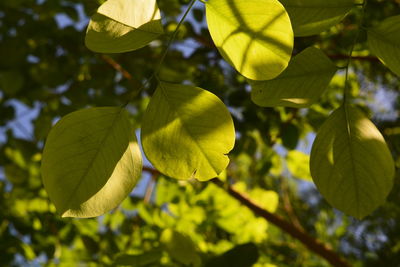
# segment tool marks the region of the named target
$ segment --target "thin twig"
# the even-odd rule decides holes
[[[349,86],[348,77],[349,71],[349,67],[351,63],[352,59],[352,54],[359,36],[360,32],[361,31],[365,16],[365,9],[367,4],[367,0],[364,0],[364,1],[361,6],[362,6],[362,16],[360,21],[358,25],[358,29],[354,38],[354,40],[349,53],[345,71],[345,81],[343,93],[343,104],[346,104],[348,101],[350,92],[348,91],[350,90]]]
[[[156,180],[159,175],[160,174],[155,174],[157,175],[152,175],[147,184],[145,193],[143,201],[146,204],[150,202],[154,189]]]
[[[175,38],[178,32],[180,27],[189,13],[191,9],[197,0],[192,0],[189,4],[189,5],[184,14],[178,23],[178,24],[175,29],[168,41],[167,45],[164,51],[156,68],[152,74],[138,90],[133,91],[127,101],[123,106],[127,106],[131,100],[135,97],[150,83],[153,78],[155,78],[159,80],[157,75],[164,61]]]

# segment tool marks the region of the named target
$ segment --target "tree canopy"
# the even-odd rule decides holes
[[[400,1],[359,0],[190,0],[62,0],[1,0],[0,8],[0,260],[6,266],[235,266],[239,267],[310,266],[396,266],[400,260],[400,185],[399,180],[400,154],[399,88],[400,76]]]

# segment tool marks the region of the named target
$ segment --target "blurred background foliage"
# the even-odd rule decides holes
[[[268,267],[279,266],[328,266],[327,262],[315,255],[296,240],[253,213],[215,184],[192,181],[182,182],[145,172],[139,185],[119,207],[109,214],[94,219],[63,219],[56,213],[43,188],[40,175],[41,150],[52,123],[69,112],[92,106],[120,106],[152,73],[188,1],[184,0],[163,0],[159,2],[166,34],[145,48],[125,54],[101,55],[90,52],[83,43],[88,18],[104,0],[0,0],[0,266],[208,266]],[[180,29],[176,39],[164,62],[160,74],[162,80],[183,83],[191,83],[208,90],[220,97],[232,112],[237,133],[236,146],[230,155],[231,164],[221,178],[249,196],[262,207],[281,216],[333,248],[355,266],[400,266],[400,193],[399,170],[400,164],[399,79],[367,51],[365,31],[361,31],[350,70],[351,91],[355,103],[369,113],[387,141],[397,165],[395,184],[386,204],[361,221],[346,216],[330,207],[315,189],[308,171],[309,151],[316,131],[332,110],[340,105],[344,81],[343,71],[339,71],[318,103],[307,109],[279,108],[260,108],[250,101],[249,88],[244,79],[223,61],[211,41],[205,22],[203,4],[198,2]],[[320,35],[295,39],[295,54],[312,44],[318,46],[339,66],[345,66],[361,14],[359,9],[355,8],[341,23]],[[387,17],[400,14],[400,1],[369,0],[366,12],[366,27],[375,25]],[[128,106],[134,124],[139,130],[143,112],[156,85],[153,80],[148,89],[138,94]]]

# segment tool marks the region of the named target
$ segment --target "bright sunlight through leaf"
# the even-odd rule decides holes
[[[42,177],[45,188],[58,211],[64,217],[92,217],[101,215],[116,207],[132,190],[141,174],[142,162],[141,156],[134,130],[130,123],[126,110],[118,107],[105,107],[103,108],[93,108],[81,110],[71,113],[64,117],[52,128],[45,145],[42,162]]]
[[[227,155],[234,146],[235,134],[233,122],[229,112],[221,100],[210,92],[197,87],[167,83],[160,83],[149,104],[143,119],[141,137],[143,148],[148,159],[159,171],[168,176],[179,179],[195,178],[199,180],[208,180],[217,176],[227,167],[229,160]]]
[[[247,78],[254,80],[266,80],[274,78],[278,75],[286,68],[291,57],[293,46],[293,33],[289,17],[284,8],[277,0],[209,0],[206,4],[206,14],[209,30],[212,38],[216,46],[223,57],[228,62],[239,72]]]
[[[102,53],[118,53],[130,51],[138,49],[146,45],[158,37],[163,31],[159,9],[155,0],[109,0],[100,6],[96,14],[93,15],[88,26],[85,41],[86,46],[92,51]]]

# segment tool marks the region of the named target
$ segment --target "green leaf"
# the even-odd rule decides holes
[[[286,158],[287,166],[289,170],[294,177],[308,181],[312,181],[312,180],[309,168],[310,156],[300,151],[292,150],[293,151],[289,151]]]
[[[340,22],[354,6],[354,0],[304,0],[300,1],[296,0],[280,0],[286,9],[288,13],[292,23],[294,34],[296,36],[307,36],[317,34],[326,30]]]
[[[103,107],[82,110],[71,113],[64,117],[53,127],[48,136],[44,150],[41,169],[44,186],[58,211],[64,217],[92,217],[101,215],[116,207],[132,190],[141,174],[142,162],[141,156],[133,128],[130,123],[126,110],[116,107]]]
[[[289,17],[284,8],[277,0],[210,0],[206,2],[206,16],[209,29],[212,38],[221,55],[238,71],[247,78],[254,80],[266,80],[274,78],[282,72],[287,66],[290,59],[293,47],[293,33]]]
[[[118,255],[114,261],[113,266],[132,266],[136,267],[141,266],[147,266],[150,264],[154,264],[159,263],[160,260],[162,256],[162,251],[159,249],[153,249],[155,250],[148,251],[142,254],[136,255],[124,254]]]
[[[94,52],[107,53],[118,53],[130,51],[138,49],[146,45],[158,37],[163,31],[159,9],[155,0],[109,0],[100,6],[96,14],[93,15],[89,23],[86,34],[85,43],[88,48]]]
[[[211,260],[206,263],[205,267],[220,267],[224,266],[235,267],[250,267],[254,265],[257,261],[259,257],[258,247],[253,243],[244,243],[246,244],[241,244],[228,251],[223,254],[211,259]]]
[[[368,30],[368,44],[372,53],[376,55],[387,67],[397,75],[400,76],[400,14],[386,19],[376,27]]]
[[[258,105],[263,107],[280,106],[296,107],[297,108],[309,106],[317,101],[320,96],[325,90],[332,78],[336,72],[337,68],[325,54],[320,50],[314,47],[309,47],[293,58],[284,72],[275,79],[267,81],[248,81],[252,87],[251,97],[253,102]]]
[[[196,247],[192,240],[189,237],[171,229],[165,229],[162,233],[160,239],[161,244],[163,244],[171,257],[181,263],[191,266],[200,266],[201,260],[196,250]]]
[[[383,137],[374,125],[361,111],[354,107],[346,105],[333,112],[318,132],[312,148],[310,160],[310,168],[313,179],[320,192],[332,206],[344,212],[357,218],[362,218],[370,213],[384,202],[393,185],[394,169],[394,163],[390,152]]]
[[[197,87],[167,83],[160,83],[152,98],[144,115],[141,136],[143,149],[147,157],[154,167],[167,176],[179,179],[195,178],[199,180],[208,180],[217,176],[225,169],[229,162],[227,154],[234,147],[235,133],[232,119],[226,107],[218,97],[207,91]]]

